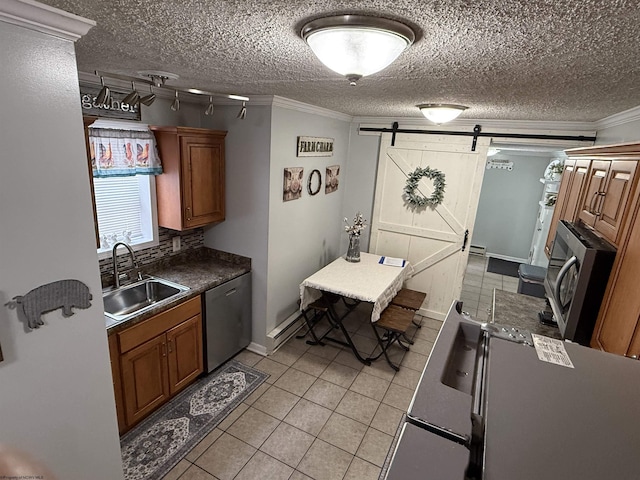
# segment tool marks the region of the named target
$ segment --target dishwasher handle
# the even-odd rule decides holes
[[[225,291],[225,296],[229,296],[234,294],[238,291],[237,290],[236,288],[232,288],[232,289],[226,292]]]

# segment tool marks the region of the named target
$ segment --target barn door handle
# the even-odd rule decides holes
[[[462,247],[462,251],[465,251],[468,240],[469,232],[468,228],[467,230],[465,230],[463,242]]]

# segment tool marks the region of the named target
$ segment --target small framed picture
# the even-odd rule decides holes
[[[333,193],[338,190],[339,182],[339,177],[340,165],[334,165],[326,167],[325,190],[325,194]]]
[[[302,189],[304,167],[290,167],[284,169],[283,192],[283,201],[287,201],[299,199],[301,197]]]

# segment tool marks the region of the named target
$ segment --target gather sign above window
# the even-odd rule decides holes
[[[102,87],[84,84],[80,84],[80,91],[81,103],[83,115],[89,115],[103,117],[140,121],[141,115],[139,105],[130,105],[121,101],[131,92],[123,92],[110,87],[111,97],[108,105],[105,106],[96,104],[96,98],[101,88]]]

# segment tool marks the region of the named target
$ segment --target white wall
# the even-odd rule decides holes
[[[269,203],[269,260],[267,314],[267,333],[298,310],[299,285],[305,278],[341,255],[340,240],[343,224],[342,205],[345,192],[345,170],[349,148],[349,122],[305,112],[274,106],[272,112],[270,184]],[[334,139],[334,152],[332,157],[296,157],[297,136],[329,137]],[[302,198],[283,202],[283,169],[288,167],[304,167]],[[337,191],[325,195],[326,166],[340,165],[339,186]],[[311,197],[307,191],[307,179],[313,169],[318,169],[321,173],[323,184],[319,193]]]
[[[614,127],[601,129],[597,131],[596,140],[595,145],[605,145],[640,141],[640,119]]]
[[[348,218],[351,222],[358,211],[362,212],[370,227],[372,219],[380,140],[380,135],[359,135],[359,123],[352,123],[350,127],[350,145],[349,158],[347,163],[345,189],[342,216]],[[361,251],[368,251],[370,236],[370,228],[363,230],[361,237]],[[346,251],[348,244],[348,235],[341,235],[341,250]]]
[[[202,117],[202,127],[228,131],[225,143],[226,162],[225,167],[226,221],[205,230],[204,244],[209,247],[249,257],[252,261],[252,302],[253,330],[252,341],[258,345],[265,346],[267,328],[266,324],[269,211],[269,185],[271,118],[271,106],[259,106],[249,104],[245,120],[237,120],[238,106],[216,106],[213,117]]]
[[[0,366],[0,441],[27,451],[47,465],[60,480],[123,479],[121,462],[92,216],[89,182],[74,49],[73,43],[0,21],[0,104],[2,158],[0,165],[0,338],[4,359]],[[58,309],[44,315],[45,325],[29,332],[18,319],[17,312],[2,306],[14,296],[22,295],[39,286],[62,279],[77,279],[87,284],[93,296],[92,307],[65,319]]]
[[[552,157],[528,156],[509,154],[500,154],[490,158],[513,161],[513,170],[490,169],[485,172],[478,208],[471,245],[486,246],[487,253],[527,260],[528,257],[542,193],[543,185],[539,181]]]

